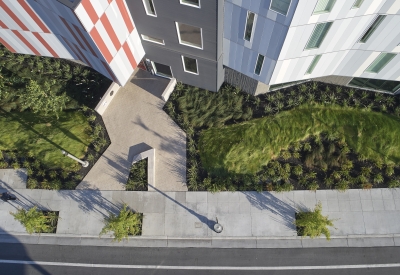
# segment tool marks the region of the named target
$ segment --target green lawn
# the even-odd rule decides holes
[[[400,118],[383,113],[363,111],[353,108],[346,108],[337,106],[305,105],[288,111],[284,111],[272,117],[267,117],[220,128],[211,128],[201,133],[199,144],[200,157],[204,166],[207,170],[215,173],[226,172],[242,174],[253,174],[257,172],[272,159],[277,156],[282,149],[287,149],[290,143],[303,140],[309,136],[318,134],[322,132],[337,133],[344,137],[349,147],[358,153],[372,160],[382,159],[387,163],[400,163]]]
[[[5,112],[0,110],[0,150],[15,150],[19,152],[30,152],[46,166],[51,169],[61,168],[67,170],[71,170],[77,163],[68,157],[64,157],[61,152],[62,149],[67,151],[79,158],[83,158],[88,146],[91,142],[90,131],[91,127],[83,113],[79,111],[69,111],[60,113],[59,119],[51,118],[28,112]]]

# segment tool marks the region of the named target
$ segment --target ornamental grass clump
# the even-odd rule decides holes
[[[132,236],[141,235],[142,231],[142,227],[143,213],[133,213],[131,210],[127,209],[127,204],[124,204],[118,215],[112,214],[114,213],[109,213],[109,217],[106,217],[104,221],[105,225],[100,233],[100,236],[105,234],[109,232],[113,232],[114,237],[114,241],[120,242],[123,238],[128,238],[128,236]]]
[[[330,240],[330,232],[327,226],[333,227],[333,220],[329,220],[328,216],[322,216],[322,206],[320,202],[316,206],[314,210],[309,212],[302,212],[296,213],[296,218],[294,222],[297,228],[297,232],[299,236],[304,236],[302,237],[308,236],[311,238],[320,237],[322,234],[326,236],[327,240]]]
[[[58,217],[57,212],[49,211],[44,212],[37,209],[37,205],[28,210],[20,209],[15,213],[10,212],[11,215],[24,226],[26,230],[29,234],[38,233],[55,233],[57,225]]]

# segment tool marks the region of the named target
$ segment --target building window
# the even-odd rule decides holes
[[[247,14],[247,16],[245,28],[244,38],[246,41],[250,41],[251,39],[253,27],[255,19],[255,13],[248,11]]]
[[[389,53],[381,53],[371,64],[365,71],[365,72],[372,73],[379,73],[396,55],[397,54]]]
[[[151,62],[156,75],[163,77],[170,78],[174,77],[172,75],[171,67],[160,63],[154,62],[153,61]]]
[[[374,21],[367,30],[362,37],[359,42],[362,43],[366,43],[370,37],[371,37],[374,32],[385,18],[387,16],[385,15],[378,15]]]
[[[291,2],[291,0],[272,0],[270,6],[270,10],[274,11],[278,13],[286,16],[290,6]]]
[[[176,23],[177,33],[178,35],[179,43],[184,45],[202,49],[203,46],[202,41],[202,29],[198,27],[193,26],[177,22]]]
[[[262,68],[264,60],[264,56],[260,54],[258,54],[258,56],[256,64],[254,73],[257,75],[260,75]]]
[[[316,55],[313,59],[305,74],[308,75],[306,74],[311,74],[319,61],[321,57],[321,55]]]
[[[143,40],[159,44],[164,45],[165,45],[164,40],[162,39],[157,38],[145,35],[142,34],[141,36]]]
[[[360,7],[364,1],[365,0],[356,0],[353,4],[352,9],[360,8]]]
[[[350,81],[348,85],[351,86],[368,89],[382,91],[393,93],[399,92],[400,90],[400,81],[385,80],[377,79],[361,78],[355,77]]]
[[[322,23],[316,24],[316,25],[310,38],[309,39],[305,48],[305,50],[319,48],[322,43],[332,24],[332,22],[325,22],[327,23]]]
[[[182,56],[182,60],[183,66],[185,72],[194,74],[198,75],[198,66],[197,61],[196,59],[184,56]]]
[[[200,0],[180,0],[180,3],[186,5],[195,7],[200,8]]]
[[[314,15],[316,14],[329,13],[332,9],[336,1],[337,0],[320,0],[318,1],[313,13]]]
[[[153,16],[157,16],[156,13],[154,5],[153,0],[143,0],[143,2],[147,15]]]

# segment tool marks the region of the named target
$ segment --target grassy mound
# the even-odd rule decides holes
[[[293,109],[279,113],[272,117],[267,117],[253,120],[220,128],[211,128],[202,132],[199,142],[199,150],[202,163],[205,169],[216,174],[230,173],[243,174],[255,174],[272,159],[278,156],[281,150],[287,149],[291,143],[303,140],[309,136],[325,132],[331,133],[343,138],[350,148],[359,154],[374,161],[379,160],[389,164],[400,162],[400,144],[398,140],[400,133],[400,119],[392,115],[346,107],[318,105],[304,105]]]
[[[14,150],[20,152],[26,152],[40,160],[47,168],[52,169],[61,168],[67,170],[71,170],[77,164],[73,160],[62,155],[61,150],[65,150],[79,158],[83,158],[88,147],[92,141],[92,137],[90,136],[91,128],[87,119],[81,111],[75,111],[61,112],[58,120],[53,117],[46,117],[28,112],[8,112],[0,111],[0,146],[0,150]]]

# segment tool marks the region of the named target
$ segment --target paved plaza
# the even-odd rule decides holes
[[[168,84],[169,80],[154,76],[147,72],[138,69],[127,84],[119,90],[103,115],[103,119],[112,143],[79,185],[77,189],[108,190],[125,190],[125,185],[127,181],[133,157],[138,154],[150,149],[155,148],[155,185],[159,190],[170,191],[187,191],[186,180],[186,133],[178,127],[162,109],[165,103],[161,98],[162,93]]]

